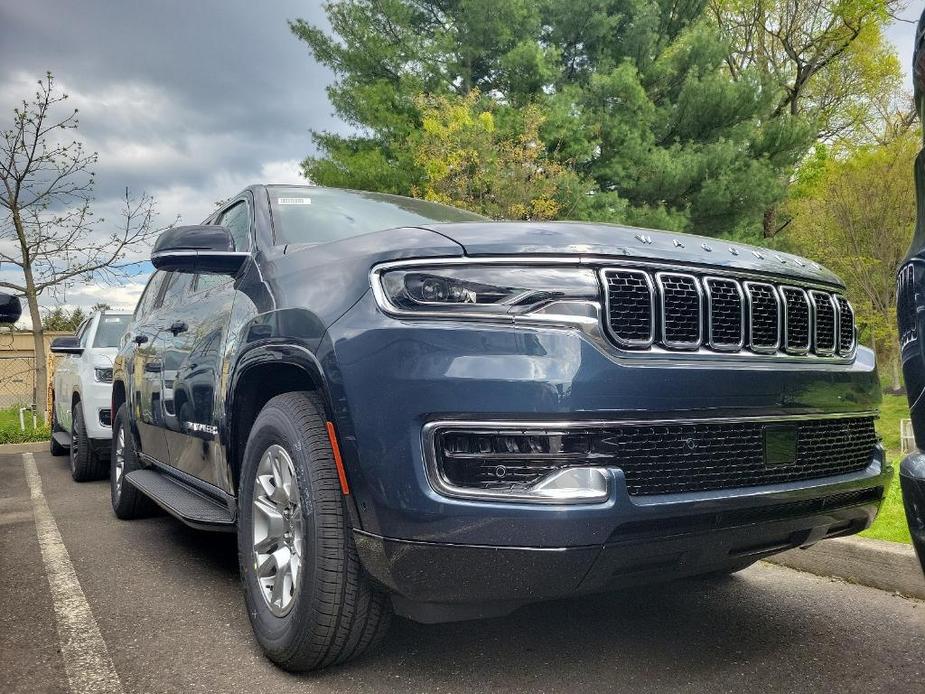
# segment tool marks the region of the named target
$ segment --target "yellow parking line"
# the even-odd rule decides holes
[[[56,523],[42,490],[42,482],[32,453],[23,453],[24,470],[30,492],[39,544],[52,597],[60,646],[70,690],[76,694],[121,694],[123,689],[95,619],[81,587]]]

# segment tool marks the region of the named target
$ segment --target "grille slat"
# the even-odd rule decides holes
[[[749,306],[749,346],[752,351],[762,353],[769,353],[777,351],[780,343],[780,306],[774,286],[770,284],[755,282],[746,282],[744,286]]]
[[[839,295],[833,295],[838,311],[838,352],[842,355],[850,354],[854,347],[855,337],[855,330],[854,311],[847,299]]]
[[[619,345],[628,348],[646,348],[654,342],[655,313],[653,282],[647,272],[622,268],[621,270],[605,271],[608,324],[611,335]]]
[[[661,343],[668,347],[678,349],[695,349],[701,345],[702,321],[702,310],[701,291],[697,278],[691,275],[675,273],[657,273],[656,278],[661,300]]]
[[[807,353],[811,345],[810,314],[810,303],[806,292],[798,287],[782,286],[780,290],[784,305],[784,351],[795,354],[803,354]]]
[[[814,350],[817,354],[828,355],[834,353],[836,345],[837,322],[835,308],[831,296],[826,293],[810,289],[809,296],[813,311],[813,340]]]
[[[714,349],[721,351],[733,351],[741,349],[744,343],[744,296],[738,282],[732,279],[709,277],[703,280],[707,292],[708,326],[708,344]]]
[[[530,434],[582,439],[586,454],[575,458],[530,460],[519,456],[506,461],[503,454],[495,453],[482,461],[476,456],[460,456],[447,442],[457,431],[442,433],[435,439],[443,472],[454,485],[482,489],[519,489],[535,483],[554,470],[572,466],[605,465],[622,469],[630,495],[639,496],[739,488],[813,479],[861,471],[869,465],[877,440],[873,416],[791,420],[675,423],[610,425],[604,428],[539,431],[531,428]],[[783,464],[768,464],[765,457],[765,438],[768,427],[774,429],[787,428],[795,439],[794,459]]]

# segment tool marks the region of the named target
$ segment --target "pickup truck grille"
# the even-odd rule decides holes
[[[873,416],[850,417],[788,420],[760,419],[612,424],[585,428],[576,423],[567,429],[543,428],[468,429],[451,427],[438,432],[434,439],[434,451],[441,474],[455,487],[489,490],[522,490],[562,467],[597,465],[622,469],[629,495],[639,496],[739,488],[807,480],[861,471],[869,465],[877,440]],[[783,455],[769,451],[771,437],[783,431],[790,448]]]
[[[842,358],[852,356],[855,348],[855,324],[853,308],[844,296],[818,289],[731,277],[672,272],[654,272],[633,268],[614,268],[601,271],[605,292],[608,335],[619,348],[631,350],[704,351],[730,354],[735,352],[767,355]]]

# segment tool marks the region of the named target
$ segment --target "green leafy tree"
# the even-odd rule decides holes
[[[304,174],[321,184],[408,194],[427,189],[426,171],[411,146],[423,126],[422,97],[465,99],[473,89],[495,104],[489,110],[498,124],[524,117],[511,115],[530,107],[542,116],[537,142],[542,142],[549,159],[572,169],[588,194],[557,212],[574,218],[635,223],[712,234],[758,234],[763,211],[783,198],[788,173],[813,141],[814,129],[789,111],[773,117],[782,97],[780,91],[757,70],[747,66],[733,80],[726,66],[728,47],[704,18],[705,0],[508,0],[342,0],[324,5],[331,31],[297,19],[290,27],[308,46],[314,58],[331,69],[336,79],[327,93],[338,114],[361,134],[313,133],[320,155],[304,160]]]
[[[836,157],[820,147],[798,176],[796,195],[788,204],[793,220],[787,239],[794,249],[822,261],[845,280],[849,298],[855,308],[863,339],[877,349],[880,360],[887,363],[894,391],[901,387],[900,365],[895,347],[895,275],[908,249],[910,230],[914,227],[916,216],[914,181],[911,173],[921,140],[920,131],[910,128],[885,145],[860,147]]]
[[[463,97],[439,96],[419,99],[417,104],[422,117],[422,128],[411,137],[410,155],[422,173],[422,188],[411,191],[426,199],[475,211],[491,217],[510,219],[553,219],[563,212],[567,213],[584,199],[589,184],[583,184],[572,170],[548,157],[538,134],[543,120],[539,110],[533,105],[508,113],[507,122],[497,123],[492,100],[482,100],[476,90]]]
[[[60,306],[55,307],[46,311],[42,317],[42,328],[47,331],[68,332],[75,332],[82,322],[86,319],[87,315],[80,307],[70,310]]]
[[[755,73],[774,90],[777,100],[773,116],[800,116],[814,128],[817,141],[845,139],[858,143],[878,140],[885,114],[895,111],[902,81],[898,57],[883,35],[883,29],[903,0],[709,0],[708,14],[729,46],[726,60],[729,73],[734,80],[752,79]],[[777,206],[770,204],[763,214],[762,229],[764,238],[771,238],[784,229],[791,220],[779,218]]]

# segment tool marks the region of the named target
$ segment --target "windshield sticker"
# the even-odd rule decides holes
[[[311,198],[291,197],[281,197],[276,200],[279,205],[311,205]]]

